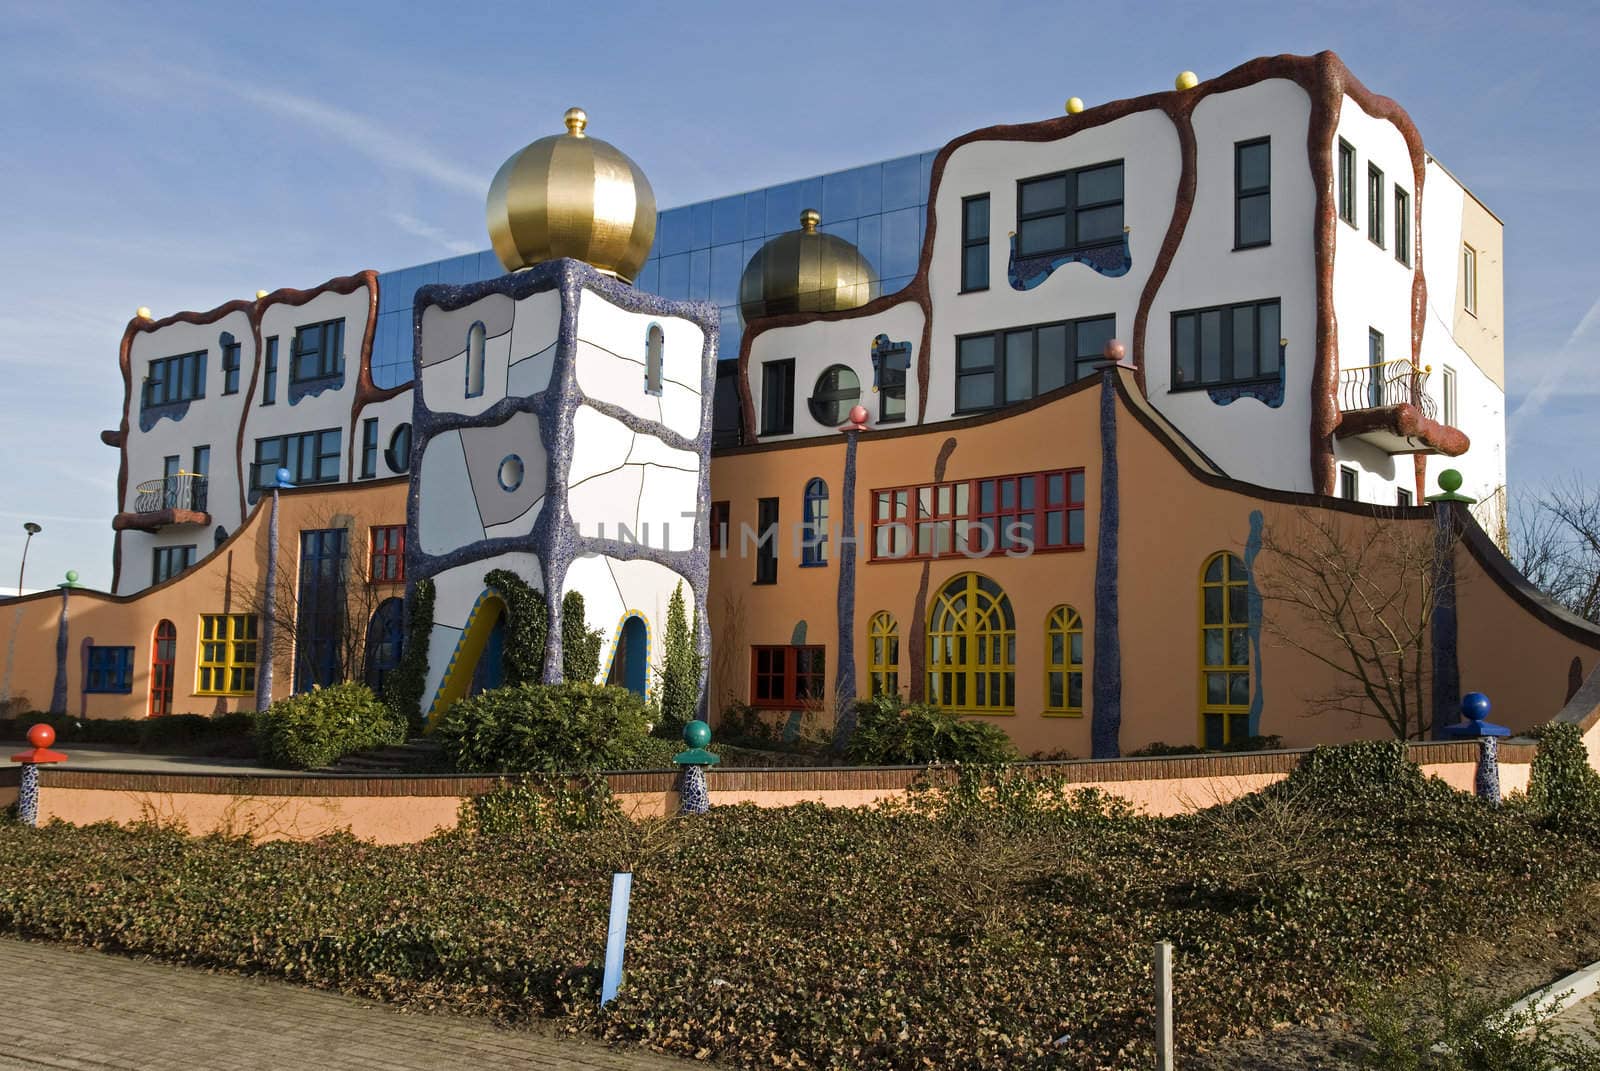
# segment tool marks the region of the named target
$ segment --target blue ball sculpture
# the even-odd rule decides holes
[[[1490,699],[1482,692],[1474,692],[1464,695],[1461,701],[1461,710],[1463,715],[1467,720],[1476,722],[1487,720],[1491,707]]]

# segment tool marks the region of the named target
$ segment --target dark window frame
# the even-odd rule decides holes
[[[1066,170],[1017,180],[1017,255],[1031,257],[1061,255],[1115,245],[1121,242],[1126,231],[1126,171],[1125,158],[1117,158]],[[1083,174],[1117,166],[1121,171],[1121,193],[1117,198],[1091,202],[1079,202],[1078,197],[1079,180]],[[1122,223],[1117,233],[1107,238],[1084,241],[1079,239],[1079,213],[1111,207],[1119,207]],[[1063,217],[1065,245],[1058,247],[1023,250],[1025,224],[1057,216]],[[1063,207],[1023,212],[1024,188],[1058,180],[1065,181]]]
[[[1170,318],[1169,335],[1171,362],[1169,393],[1204,390],[1243,384],[1277,382],[1282,372],[1285,357],[1283,341],[1282,298],[1267,298],[1224,305],[1173,311]],[[1234,312],[1252,308],[1256,345],[1253,357],[1255,364],[1249,375],[1234,375]],[[1227,372],[1213,379],[1203,378],[1203,356],[1202,317],[1215,313],[1221,317],[1219,373],[1225,364]],[[1195,317],[1194,379],[1180,381],[1179,320],[1186,317]],[[1263,371],[1262,309],[1270,306],[1278,309],[1278,333],[1265,341],[1276,349],[1276,364],[1271,371]]]
[[[278,371],[278,357],[279,341],[278,336],[269,336],[265,341],[264,367],[261,406],[269,406],[275,404],[275,399]]]
[[[205,398],[207,350],[201,350],[151,360],[141,390],[141,404],[144,409],[199,400]]]
[[[1408,268],[1412,266],[1411,236],[1411,201],[1409,192],[1396,183],[1393,188],[1393,195],[1395,259],[1404,266]]]
[[[822,645],[808,644],[790,645],[751,645],[751,705],[760,709],[784,710],[803,709],[810,704],[824,701],[826,685],[826,648]]]
[[[222,394],[226,396],[238,393],[240,388],[240,376],[242,352],[242,345],[228,332],[223,332],[219,339],[219,344],[221,351],[221,363],[224,379]]]
[[[719,500],[711,502],[708,525],[709,549],[719,551],[727,547],[730,523],[731,503],[727,500]]]
[[[825,567],[828,563],[829,518],[830,506],[828,484],[818,475],[807,481],[803,494],[802,527],[802,553],[800,565],[807,568]]]
[[[91,645],[87,650],[85,677],[82,691],[86,694],[132,694],[132,682],[134,646],[118,645]]]
[[[964,196],[961,203],[962,243],[960,285],[959,293],[986,292],[990,286],[989,252],[992,229],[992,213],[989,193]],[[970,206],[981,202],[985,207],[985,219],[982,236],[972,233],[968,212]],[[983,252],[982,282],[975,281],[970,269],[968,249],[982,248]]]
[[[1346,465],[1339,465],[1339,472],[1340,477],[1339,486],[1339,498],[1349,501],[1359,501],[1359,472],[1356,468]]]
[[[795,359],[788,358],[763,362],[762,375],[761,436],[792,434],[794,429]],[[787,389],[780,389],[775,384],[775,376],[782,377]]]
[[[409,473],[411,467],[413,442],[413,430],[410,422],[401,422],[393,431],[388,445],[384,452],[385,463],[392,473],[397,475]],[[403,451],[398,448],[404,445]]]
[[[781,539],[780,522],[780,500],[775,497],[758,499],[757,518],[757,537],[759,541],[756,551],[754,584],[769,585],[777,583],[777,567],[778,545]]]
[[[193,565],[196,559],[197,545],[174,545],[152,547],[152,586],[167,581]]]
[[[341,317],[324,321],[297,326],[291,345],[290,362],[290,384],[316,383],[343,376],[345,366],[344,351],[345,319]],[[317,331],[318,344],[314,349],[301,341],[312,331]],[[308,370],[302,367],[310,358],[314,358],[314,367]]]
[[[189,500],[191,509],[198,512],[206,512],[208,508],[208,496],[210,444],[194,445],[191,454],[191,474],[198,479],[192,479]]]
[[[1089,373],[1079,374],[1079,366],[1086,362],[1099,363],[1105,360],[1103,349],[1088,357],[1080,352],[1079,331],[1086,326],[1110,321],[1110,337],[1115,337],[1116,316],[1112,313],[1010,327],[955,336],[956,367],[953,416],[980,413],[1018,404],[1085,379]],[[1005,350],[1007,336],[1022,332],[1032,333],[1030,375],[1033,391],[1025,397],[1008,399]],[[1038,340],[1040,332],[1058,327],[1066,329],[1066,378],[1063,384],[1039,391],[1040,371]],[[993,376],[993,401],[988,406],[967,406],[962,404],[962,387],[964,379]],[[989,366],[962,368],[962,348],[965,341],[990,339],[993,357]]]
[[[291,481],[297,486],[340,482],[341,444],[341,429],[335,427],[256,439],[255,460],[250,464],[248,487],[250,502],[254,502],[262,492],[271,488],[276,483],[275,470],[280,467],[291,468]],[[263,445],[277,445],[276,458],[263,459]],[[324,462],[333,462],[333,475],[323,477]],[[270,482],[263,479],[263,469],[270,466]],[[306,476],[308,457],[312,476]],[[288,464],[292,452],[296,465]],[[290,450],[291,442],[295,443],[295,450]]]
[[[1266,136],[1236,142],[1234,148],[1234,251],[1271,246],[1271,136]],[[1267,210],[1267,236],[1263,239],[1247,242],[1242,240],[1241,230],[1243,201],[1254,198],[1266,198]],[[1243,186],[1241,159],[1244,152],[1263,145],[1267,151],[1267,180],[1264,186],[1247,187]]]
[[[379,435],[379,418],[364,418],[363,423],[363,439],[360,478],[369,479],[376,477]]]
[[[1385,179],[1384,172],[1369,160],[1367,172],[1368,213],[1367,232],[1368,239],[1380,248],[1385,248],[1384,221],[1384,201]]]
[[[1405,488],[1397,488],[1397,507],[1402,508],[1411,508],[1414,504],[1413,493],[1409,490]]]
[[[1344,139],[1339,137],[1337,147],[1337,210],[1339,218],[1353,227],[1357,227],[1357,195],[1355,187],[1357,167],[1357,155],[1354,146]]]
[[[1048,553],[1085,550],[1086,475],[1083,467],[994,475],[937,483],[873,488],[870,493],[870,563],[959,559],[979,560],[1018,553]],[[1026,517],[1034,539],[1031,552],[1020,544],[1007,543],[1008,527]],[[1052,515],[1059,515],[1060,539],[1050,539]],[[1060,479],[1060,496],[1052,491],[1052,481]],[[1024,480],[1032,485],[1024,494]]]
[[[859,374],[847,364],[835,363],[826,367],[818,376],[811,395],[807,400],[808,413],[815,422],[825,427],[842,427],[848,420],[849,409],[861,403],[862,388]],[[848,390],[837,385],[839,372],[846,373],[854,382],[854,386]],[[824,380],[831,374],[835,374],[835,386],[824,389]],[[837,419],[824,419],[829,413],[824,409],[833,405]],[[847,401],[851,404],[847,407],[837,404]]]

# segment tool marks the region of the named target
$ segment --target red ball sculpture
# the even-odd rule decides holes
[[[1103,355],[1107,360],[1118,363],[1122,362],[1126,355],[1126,348],[1123,342],[1113,337],[1107,341],[1103,349]]]
[[[53,728],[48,724],[40,723],[31,727],[27,734],[27,740],[36,748],[47,749],[56,741],[56,734]]]
[[[851,409],[849,413],[849,419],[853,424],[862,425],[866,423],[869,413],[866,407],[858,404]]]

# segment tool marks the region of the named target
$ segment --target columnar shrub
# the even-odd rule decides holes
[[[523,684],[492,690],[456,703],[444,714],[434,734],[454,768],[463,772],[558,772],[623,767],[641,747],[648,725],[642,698],[624,688],[600,686],[581,681],[555,685]]]
[[[847,753],[852,762],[865,765],[919,764],[933,762],[990,763],[1013,761],[1019,756],[1005,731],[992,724],[970,719],[924,704],[905,704],[898,695],[882,695],[857,703],[858,725],[848,744]]]
[[[669,602],[663,640],[663,667],[661,677],[660,706],[663,731],[675,735],[690,721],[696,719],[701,671],[701,661],[695,641],[698,619],[692,627],[687,617],[681,582],[675,590]]]
[[[256,717],[257,750],[261,761],[269,766],[292,769],[311,769],[327,765],[344,755],[369,748],[405,742],[406,726],[365,684],[346,683],[293,696],[275,703]]]
[[[604,635],[602,630],[590,630],[586,624],[584,600],[580,592],[570,590],[562,601],[562,629],[563,677],[568,682],[592,683],[599,673],[600,650]]]
[[[1548,817],[1559,820],[1600,816],[1600,775],[1591,767],[1581,728],[1577,724],[1553,721],[1541,729],[1536,753],[1531,769],[1528,794],[1530,805]]]
[[[501,596],[506,605],[505,641],[502,662],[506,685],[542,682],[548,630],[548,606],[544,596],[519,575],[509,570],[497,569],[486,574],[484,582]]]
[[[384,701],[395,715],[414,728],[420,728],[422,719],[421,705],[428,667],[427,651],[433,623],[434,585],[431,579],[424,578],[415,583],[406,602],[406,623],[400,664],[387,678],[384,689]]]

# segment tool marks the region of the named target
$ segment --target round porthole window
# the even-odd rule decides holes
[[[410,423],[401,423],[394,431],[385,455],[386,463],[393,473],[402,474],[409,472],[411,460],[412,429]]]
[[[833,365],[824,370],[817,380],[813,394],[808,403],[811,414],[818,423],[830,426],[838,426],[846,422],[850,409],[858,403],[861,396],[860,380],[852,369],[843,365]]]
[[[498,475],[500,485],[506,492],[515,492],[523,482],[525,472],[523,460],[517,454],[510,454],[504,458],[500,464]]]

